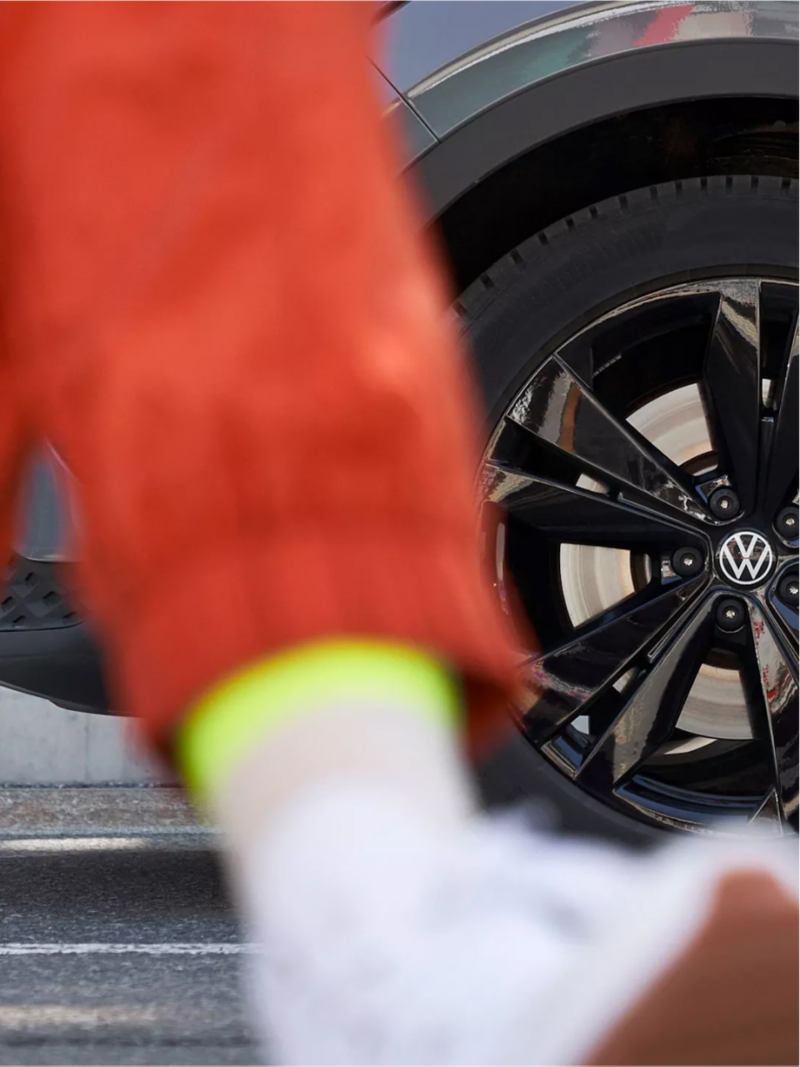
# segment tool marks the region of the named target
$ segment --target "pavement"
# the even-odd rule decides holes
[[[246,1022],[240,979],[251,950],[241,940],[215,857],[215,834],[195,821],[179,790],[167,788],[116,788],[0,788],[0,1065],[57,1064],[256,1064],[263,1061]]]

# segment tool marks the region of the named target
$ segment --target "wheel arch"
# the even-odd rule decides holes
[[[644,186],[677,178],[724,172],[775,174],[793,178],[797,172],[797,49],[796,40],[739,40],[686,42],[639,50],[594,61],[532,85],[482,112],[450,133],[411,165],[408,172],[422,188],[427,224],[439,229],[453,266],[455,288],[460,291],[524,238],[591,202]]]

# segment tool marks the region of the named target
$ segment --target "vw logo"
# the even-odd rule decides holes
[[[719,552],[719,563],[722,574],[732,583],[749,586],[762,583],[770,571],[774,560],[774,553],[769,543],[763,535],[753,531],[740,531],[731,535],[722,542]]]

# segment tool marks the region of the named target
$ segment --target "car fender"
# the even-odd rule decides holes
[[[518,156],[568,132],[623,113],[669,103],[728,96],[797,97],[797,6],[760,0],[733,5],[718,0],[672,3],[638,1],[633,3],[572,5],[513,29],[451,61],[409,87],[392,81],[393,66],[402,74],[404,66],[396,60],[385,65],[385,77],[430,137],[407,142],[404,164],[424,190],[429,219],[437,216],[472,186]],[[460,8],[474,5],[411,3],[388,19],[390,40],[393,21],[410,17],[413,8],[418,32],[424,33],[425,8]]]

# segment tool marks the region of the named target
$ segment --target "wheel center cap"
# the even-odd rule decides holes
[[[718,564],[721,573],[728,582],[740,586],[753,586],[763,583],[771,571],[775,560],[775,554],[768,540],[761,534],[752,530],[740,530],[727,537],[720,545],[718,551]]]

